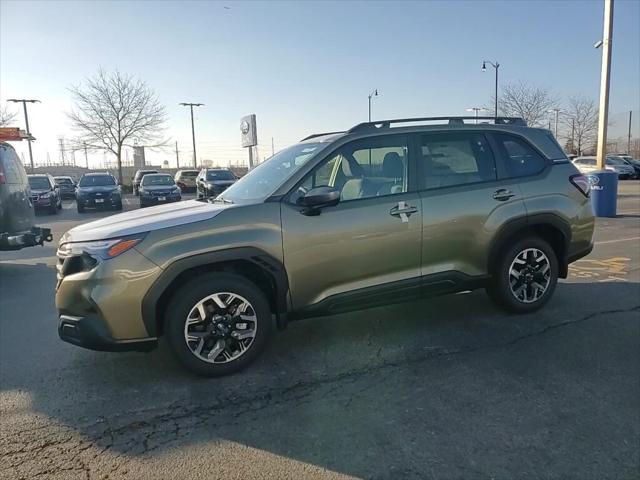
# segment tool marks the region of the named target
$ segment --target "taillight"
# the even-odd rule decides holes
[[[591,186],[589,180],[586,176],[580,174],[569,176],[569,181],[584,195],[589,198],[590,190]]]

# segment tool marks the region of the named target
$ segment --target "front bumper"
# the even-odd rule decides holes
[[[163,196],[164,200],[159,200],[160,196],[142,195],[140,197],[140,202],[146,205],[153,205],[169,203],[181,201],[181,195],[180,194],[176,195],[171,195]]]
[[[55,204],[55,200],[52,196],[47,198],[32,198],[32,203],[33,201],[34,208],[49,208]]]
[[[114,207],[122,203],[122,197],[119,195],[111,195],[111,196],[99,198],[80,196],[75,199],[78,204],[88,208],[109,208]]]
[[[64,341],[88,349],[100,351],[142,351],[147,352],[152,350],[157,347],[157,338],[153,337],[125,340],[117,340],[111,337],[110,333],[103,319],[96,315],[91,315],[82,317],[60,314],[59,319],[58,331],[59,337]]]
[[[97,261],[83,261],[85,256],[91,258],[87,253],[70,255],[58,250],[57,279],[55,302],[59,320],[59,335],[64,340],[90,349],[103,350],[139,350],[141,346],[149,349],[155,339],[146,329],[142,317],[141,302],[145,292],[149,289],[162,270],[133,248],[113,259]]]

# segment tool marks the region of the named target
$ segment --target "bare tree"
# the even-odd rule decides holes
[[[569,99],[568,105],[564,112],[564,118],[568,131],[569,138],[571,138],[571,131],[573,128],[573,148],[578,155],[582,155],[583,150],[591,147],[595,143],[598,126],[598,109],[594,101],[585,97],[579,96],[574,96]]]
[[[15,120],[17,115],[15,112],[11,112],[8,108],[9,107],[0,107],[0,127],[5,126],[12,124]]]
[[[122,154],[124,146],[130,146],[135,140],[140,145],[162,143],[161,139],[166,119],[165,108],[160,103],[156,95],[145,82],[119,72],[107,73],[101,69],[96,76],[86,79],[84,84],[69,88],[76,106],[67,114],[75,128],[80,131],[79,142],[91,149],[102,149],[113,153],[117,160],[119,183],[123,182],[122,167]]]
[[[557,99],[550,90],[538,87],[533,87],[525,82],[517,82],[504,85],[501,90],[498,100],[498,106],[499,114],[503,116],[523,118],[529,126],[548,126],[549,110],[556,107],[558,103]],[[491,105],[494,101],[493,95],[491,98]],[[485,107],[491,110],[492,108]]]

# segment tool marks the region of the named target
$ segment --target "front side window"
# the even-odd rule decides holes
[[[532,175],[539,173],[546,167],[546,160],[530,145],[524,140],[516,136],[505,134],[497,134],[495,137],[499,146],[503,151],[503,157],[506,163],[507,174],[511,177],[520,177]]]
[[[421,139],[421,162],[424,188],[431,189],[491,181],[497,178],[495,163],[492,152],[483,134],[470,132],[448,132],[444,133],[424,134]]]
[[[407,191],[407,176],[408,154],[407,139],[403,136],[386,136],[384,137],[374,137],[353,142],[342,147],[332,154],[304,179],[300,187],[292,199],[294,202],[312,188],[326,186],[338,189],[341,193],[341,201],[347,201],[402,193]]]

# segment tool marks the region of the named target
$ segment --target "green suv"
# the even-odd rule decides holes
[[[558,278],[566,277],[569,264],[591,252],[594,224],[587,179],[572,165],[548,129],[528,128],[521,119],[505,118],[470,120],[466,117],[392,120],[359,124],[344,132],[311,135],[258,166],[216,198],[186,201],[118,214],[73,228],[59,241],[56,303],[59,314],[59,335],[64,341],[95,350],[150,350],[163,335],[176,356],[189,369],[201,375],[224,375],[245,367],[260,354],[274,329],[282,329],[291,321],[484,287],[492,300],[512,312],[532,312],[546,303],[554,292]]]

